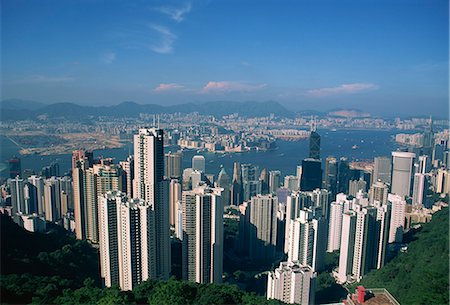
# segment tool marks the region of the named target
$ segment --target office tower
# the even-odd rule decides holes
[[[33,175],[28,178],[28,182],[33,185],[34,189],[35,194],[36,192],[37,210],[37,214],[41,216],[44,215],[44,183],[43,178],[35,175]]]
[[[302,193],[298,192],[292,192],[288,197],[287,195],[286,209],[285,234],[284,253],[288,254],[289,248],[289,242],[291,222],[295,220],[295,219],[299,217],[300,210],[303,210],[303,205],[302,207],[303,202],[300,198]]]
[[[425,128],[424,132],[423,133],[423,147],[433,147],[435,142],[434,138],[433,127],[432,129],[433,123],[432,119],[430,116],[428,123],[428,124]]]
[[[364,193],[366,190],[366,181],[365,181],[360,178],[359,180],[351,180],[349,183],[349,195],[356,197],[356,195],[361,189]]]
[[[326,158],[325,167],[324,179],[323,183],[323,187],[331,192],[333,193],[331,194],[336,194],[337,188],[337,179],[338,169],[336,157],[330,156]]]
[[[270,194],[268,195],[257,195],[252,197],[249,206],[249,237],[249,254],[251,259],[271,259],[274,257],[276,244],[277,232],[277,218],[278,202],[277,197]]]
[[[190,180],[190,189],[194,189],[195,188],[206,181],[204,173],[200,171],[196,170],[195,170],[190,173],[189,182]]]
[[[98,205],[97,198],[98,194],[97,189],[97,178],[94,172],[93,168],[89,168],[83,171],[83,182],[85,217],[86,237],[84,237],[94,243],[98,243]]]
[[[106,287],[117,285],[123,290],[131,290],[143,281],[156,278],[157,264],[155,260],[156,251],[154,239],[154,218],[153,209],[142,200],[136,199],[127,200],[126,194],[118,192],[109,192],[99,197],[100,257],[101,276]]]
[[[357,281],[358,281],[372,269],[376,266],[377,256],[377,244],[378,240],[377,231],[377,209],[373,207],[365,207],[357,206],[356,215],[356,221],[355,242],[352,274]]]
[[[65,192],[65,193],[67,196],[67,207],[68,211],[73,212],[74,207],[73,202],[73,182],[71,177],[69,176],[65,176],[63,177],[59,177],[61,192]]]
[[[83,161],[86,165],[86,167],[92,167],[93,163],[93,152],[89,151],[79,150],[74,150],[72,153],[72,169],[75,168],[79,167],[80,160],[81,161]]]
[[[299,189],[299,181],[297,177],[292,175],[289,175],[285,177],[284,182],[284,187],[289,189],[292,191],[298,191]]]
[[[25,181],[21,178],[17,176],[11,179],[8,179],[8,185],[10,190],[11,196],[11,201],[13,217],[14,216],[18,213],[26,214],[25,204],[24,193],[24,187]]]
[[[288,257],[288,261],[299,261],[301,264],[310,266],[314,272],[323,269],[326,246],[325,247],[326,239],[326,224],[321,215],[314,215],[312,210],[304,209],[299,212],[299,217],[290,222],[290,227]]]
[[[350,177],[350,171],[349,164],[347,158],[343,157],[341,157],[339,161],[338,168],[337,193],[343,193],[347,194],[348,192],[348,188]]]
[[[125,174],[120,166],[110,163],[104,161],[106,160],[100,160],[101,164],[93,164],[93,172],[96,177],[97,191],[97,196],[101,195],[109,191],[120,191],[123,193],[127,193],[127,186],[124,182],[124,176]]]
[[[269,193],[275,194],[280,185],[281,173],[280,171],[276,170],[272,171],[269,171]]]
[[[329,219],[330,207],[330,192],[326,189],[314,189],[310,195],[314,207],[323,209],[322,210],[322,215],[326,218],[324,219]]]
[[[242,202],[242,188],[241,171],[241,167],[240,163],[236,162],[234,164],[233,176],[231,192],[231,204],[235,206],[239,206]]]
[[[332,252],[340,249],[340,245],[342,228],[342,216],[344,212],[344,204],[341,202],[332,202],[330,206],[330,215],[329,222],[328,237],[327,252]]]
[[[386,184],[380,180],[377,180],[372,186],[370,190],[370,192],[369,201],[370,205],[375,205],[375,202],[379,202],[381,204],[387,204],[388,200],[388,188],[387,184]]]
[[[412,204],[419,207],[423,207],[425,202],[426,193],[426,189],[425,186],[427,186],[425,174],[420,173],[416,173],[414,176],[413,193],[412,200]]]
[[[309,158],[316,159],[320,159],[320,135],[317,133],[316,128],[316,123],[315,119],[314,119],[311,125],[311,129],[309,143]]]
[[[45,216],[45,220],[50,222],[54,222],[58,221],[61,217],[61,194],[60,181],[56,177],[52,177],[52,178],[44,180],[44,202]]]
[[[60,194],[61,206],[61,218],[65,218],[67,215],[69,211],[69,195],[63,190],[62,189]]]
[[[181,200],[182,188],[180,183],[176,179],[172,179],[170,182],[169,189],[169,201],[170,201],[169,205],[170,217],[169,221],[171,226],[175,226],[177,217],[178,206],[177,206],[179,201]]]
[[[48,166],[46,166],[42,168],[41,172],[41,176],[42,176],[45,178],[49,178],[53,176],[60,176],[59,165],[57,162],[53,162]]]
[[[299,182],[299,186],[300,186],[300,182],[302,174],[302,166],[300,165],[298,165],[296,169],[296,175]]]
[[[379,157],[375,157],[374,160],[374,172],[373,181],[377,181],[379,180],[385,183],[390,185],[391,183],[391,158],[383,156]]]
[[[205,171],[205,160],[204,156],[200,155],[194,155],[192,159],[192,167],[195,171],[196,170],[200,171],[204,173]]]
[[[126,161],[120,161],[119,164],[124,174],[123,177],[125,187],[128,198],[133,198],[133,189],[134,169],[134,159],[133,155],[129,155]]]
[[[183,222],[182,265],[182,275],[183,279],[200,283],[222,283],[223,261],[223,208],[220,196],[221,188],[211,188],[204,185],[196,188],[192,191],[183,191],[182,196]]]
[[[231,203],[231,197],[230,199],[231,193],[231,180],[229,176],[226,172],[224,167],[222,167],[219,173],[217,182],[217,186],[223,189],[221,197],[221,200],[224,207],[230,205]]]
[[[435,180],[435,192],[441,194],[446,194],[449,192],[450,176],[449,171],[444,168],[441,168],[437,170]]]
[[[267,194],[269,191],[269,176],[266,168],[263,168],[261,171],[260,177],[259,179],[261,182],[261,194]]]
[[[192,190],[192,187],[191,174],[195,171],[191,168],[187,168],[183,170],[182,179],[182,189],[185,190]]]
[[[414,160],[415,154],[407,152],[392,152],[392,174],[391,193],[398,195],[402,197],[406,196],[410,196],[411,182],[413,170]]]
[[[163,137],[164,133],[162,129],[140,129],[138,134],[134,136],[134,154],[135,176],[134,180],[136,193],[134,195],[144,200],[145,204],[150,206],[155,215],[155,244],[156,254],[153,258],[156,263],[156,277],[164,279],[168,279],[170,271],[170,242],[169,237],[170,233],[169,214],[169,185],[168,181],[163,179],[164,175],[164,158]]]
[[[315,304],[315,287],[316,273],[312,271],[310,266],[301,265],[299,262],[281,262],[279,267],[272,272],[269,271],[267,289],[267,299],[275,299],[290,304],[297,304],[304,305]]]
[[[9,171],[9,177],[12,179],[16,178],[16,176],[21,176],[21,159],[15,156],[14,157],[9,160],[8,159]]]
[[[391,212],[391,220],[390,225],[389,238],[388,243],[400,243],[402,242],[405,217],[406,202],[401,196],[393,194],[388,194],[388,201],[392,204]]]
[[[182,173],[182,153],[180,152],[176,152],[174,153],[170,152],[166,154],[165,155],[165,177],[169,179],[181,179]],[[203,159],[203,166],[204,164],[204,157]],[[202,157],[204,156],[199,156]]]
[[[300,191],[311,191],[317,188],[321,189],[322,179],[322,173],[321,164],[320,160],[308,158],[302,161],[302,175],[300,185]]]
[[[342,214],[342,231],[340,245],[339,265],[338,270],[338,279],[340,283],[345,283],[348,279],[348,275],[352,274],[353,267],[354,249],[355,244],[356,224],[356,215],[354,211],[350,211]]]
[[[242,185],[243,201],[248,201],[251,197],[261,193],[261,182],[259,179],[259,167],[251,164],[242,164],[241,167],[242,181]]]

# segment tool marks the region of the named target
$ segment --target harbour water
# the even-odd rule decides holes
[[[192,156],[200,153],[205,156],[207,173],[218,174],[222,164],[231,177],[234,162],[251,163],[272,170],[276,169],[281,171],[283,175],[295,174],[296,166],[301,164],[302,159],[308,157],[309,141],[307,140],[292,142],[278,140],[277,149],[268,151],[256,151],[237,153],[227,153],[223,154],[204,152],[199,153],[194,150],[183,150],[183,168],[190,167]],[[339,130],[335,131],[325,130],[318,130],[321,137],[321,156],[323,160],[328,156],[332,155],[338,158],[343,156],[348,157],[350,161],[372,160],[375,156],[390,156],[390,153],[398,147],[393,138],[395,131],[375,130]],[[52,162],[59,162],[61,174],[70,170],[71,164],[71,154],[42,156],[36,155],[19,155],[19,148],[6,137],[0,136],[1,149],[0,154],[0,168],[3,178],[7,175],[6,161],[15,155],[21,157],[22,169],[31,169],[37,172]],[[107,157],[114,158],[117,162],[126,158],[133,150],[132,143],[128,143],[123,148],[98,150],[94,151],[94,157]],[[166,147],[166,151],[176,151],[179,147]]]

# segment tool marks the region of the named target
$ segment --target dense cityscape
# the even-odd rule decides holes
[[[449,96],[449,2],[444,0],[310,1],[127,0],[107,1],[1,0],[0,5],[1,50],[0,111],[0,304],[83,304],[203,305],[218,304],[273,305],[450,305],[449,261],[450,139]]]

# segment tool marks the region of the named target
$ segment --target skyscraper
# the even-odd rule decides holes
[[[308,266],[302,265],[298,262],[281,262],[279,267],[272,272],[269,271],[267,289],[267,299],[275,299],[290,304],[297,304],[304,305],[315,304],[315,287],[316,273]]]
[[[411,182],[413,170],[414,160],[415,154],[408,152],[392,152],[392,176],[391,193],[398,195],[402,197],[406,196],[410,196],[411,188]]]
[[[170,152],[166,154],[165,155],[165,175],[167,179],[181,179],[182,175],[182,153],[180,152],[176,152],[174,153]]]
[[[269,191],[269,175],[266,168],[263,168],[261,171],[259,180],[261,181],[261,194],[267,194]]]
[[[302,175],[300,185],[300,191],[311,191],[317,188],[321,189],[322,181],[322,173],[321,164],[320,160],[309,158],[302,160]]]
[[[231,191],[231,204],[235,206],[241,205],[242,201],[242,189],[241,170],[241,166],[239,162],[235,162],[234,164],[233,177]]]
[[[125,185],[126,186],[125,190],[128,197],[129,198],[133,198],[133,189],[134,169],[134,159],[133,155],[130,155],[127,159],[126,161],[120,161],[119,163],[124,173],[123,180],[125,180],[124,186]]]
[[[340,249],[340,245],[342,229],[342,218],[344,211],[344,206],[343,202],[332,202],[330,206],[330,216],[329,220],[328,239],[327,252],[332,252]]]
[[[376,201],[382,204],[387,204],[388,200],[388,188],[387,184],[386,184],[380,180],[377,180],[372,186],[370,190],[370,204],[373,205]]]
[[[345,283],[348,279],[348,275],[352,275],[354,252],[354,247],[356,228],[356,215],[354,211],[350,211],[343,214],[342,221],[342,231],[340,245],[339,265],[338,270],[338,279],[340,283]]]
[[[280,185],[281,173],[280,171],[276,170],[272,171],[269,171],[269,192],[273,194],[275,194]]]
[[[176,224],[177,219],[178,205],[181,200],[182,190],[182,189],[181,185],[177,179],[172,179],[170,182],[169,191],[170,195],[169,196],[170,205],[169,203],[170,218],[169,223],[170,221],[170,225],[174,227]]]
[[[242,164],[241,166],[242,172],[241,170],[242,178],[242,185],[243,201],[248,201],[251,197],[261,193],[261,182],[259,179],[259,167],[251,164]]]
[[[249,254],[251,259],[272,259],[275,253],[277,234],[277,220],[278,202],[277,197],[270,195],[256,195],[251,198],[249,221],[248,225],[250,237],[249,244],[250,249]]]
[[[222,167],[219,173],[217,181],[217,186],[223,189],[221,197],[222,202],[223,206],[227,206],[230,205],[231,201],[231,180],[229,176],[226,172],[224,167]]]
[[[348,189],[350,178],[350,171],[349,164],[347,158],[343,157],[341,157],[339,161],[338,168],[337,192],[338,193],[342,193],[346,194],[348,193]]]
[[[391,166],[392,168],[391,158],[383,156],[379,156],[381,157],[375,157],[374,160],[374,172],[373,181],[375,182],[379,180],[384,183],[388,184],[389,186],[391,183]]]
[[[134,195],[138,198],[144,200],[145,204],[150,206],[154,212],[155,218],[155,232],[154,230],[156,255],[152,258],[156,263],[156,276],[165,279],[169,278],[170,268],[170,242],[169,237],[170,233],[169,214],[169,182],[164,179],[164,150],[163,146],[164,140],[164,133],[162,129],[150,128],[152,129],[140,129],[138,134],[134,136],[134,175],[135,190]]]
[[[412,204],[418,207],[423,207],[425,203],[427,182],[425,174],[420,173],[416,173],[414,176],[413,193],[412,200]]]
[[[183,191],[182,196],[183,222],[182,265],[182,275],[183,279],[200,283],[222,283],[223,261],[223,208],[220,196],[221,188],[209,188],[205,184],[196,188],[192,191]]]
[[[292,191],[298,191],[299,189],[299,181],[296,176],[290,175],[286,176],[285,175],[284,182],[284,187],[289,189]]]
[[[390,225],[389,238],[388,243],[398,243],[402,242],[405,217],[406,202],[400,195],[388,194],[388,201],[392,204],[392,208]]]
[[[337,174],[338,172],[337,161],[335,157],[330,156],[326,158],[325,166],[324,185],[323,187],[328,190],[334,195],[336,194],[337,188]]]
[[[12,180],[13,179],[17,176],[21,176],[21,159],[15,156],[14,157],[9,160],[8,159],[9,171],[9,176]]]
[[[99,197],[100,257],[101,276],[106,287],[117,285],[123,290],[131,290],[143,281],[156,278],[158,262],[154,259],[157,251],[155,247],[154,224],[154,211],[143,200],[135,199],[127,200],[126,195],[120,192],[109,192]]]
[[[195,170],[201,171],[201,172],[205,173],[205,157],[201,155],[194,155],[192,159],[192,168]]]
[[[349,183],[349,195],[356,197],[356,194],[361,190],[364,192],[366,192],[366,181],[365,181],[360,178],[359,180],[351,180]]]
[[[316,159],[320,159],[320,135],[317,133],[316,128],[316,123],[315,119],[314,119],[311,125],[310,139],[309,144],[309,158]]]
[[[54,222],[58,221],[61,217],[61,197],[60,181],[55,177],[44,180],[44,198],[45,216],[45,220],[50,222]]]

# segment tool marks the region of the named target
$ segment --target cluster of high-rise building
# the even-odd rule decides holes
[[[283,177],[280,171],[261,168],[257,165],[234,163],[232,177],[222,167],[217,177],[206,172],[205,156],[195,155],[189,168],[182,167],[183,152],[164,152],[165,134],[161,128],[142,128],[133,136],[134,154],[116,164],[111,158],[94,159],[92,152],[81,150],[72,153],[72,176],[59,177],[59,168],[54,164],[43,169],[42,174],[21,178],[20,161],[13,160],[10,170],[13,174],[1,191],[9,194],[11,206],[8,212],[16,221],[31,231],[45,230],[45,224],[50,222],[59,224],[74,232],[78,239],[86,239],[99,248],[101,272],[105,287],[117,285],[124,290],[131,290],[146,279],[168,279],[171,274],[171,243],[178,239],[180,244],[181,278],[200,283],[221,283],[223,278],[224,244],[224,210],[230,205],[239,215],[239,235],[234,249],[240,257],[255,262],[272,262],[284,256],[288,259],[268,274],[267,297],[288,303],[313,304],[317,274],[325,269],[325,253],[339,251],[339,265],[333,273],[339,283],[358,281],[371,270],[380,268],[385,264],[389,245],[401,243],[408,216],[431,207],[438,197],[447,197],[450,189],[450,166],[448,158],[448,140],[435,140],[430,126],[423,134],[423,145],[407,151],[396,151],[389,155],[374,158],[373,170],[353,169],[347,158],[326,157],[322,163],[320,147],[321,139],[314,120],[311,124],[309,154],[296,169],[296,174]],[[178,141],[176,134],[170,134],[174,141]]]

